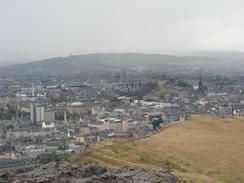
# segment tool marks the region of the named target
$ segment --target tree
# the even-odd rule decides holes
[[[163,121],[161,117],[157,117],[159,118],[153,118],[152,125],[153,123],[153,129],[155,130],[160,127],[160,124],[164,122]]]

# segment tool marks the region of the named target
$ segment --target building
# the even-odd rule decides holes
[[[55,119],[55,113],[52,111],[45,111],[44,116],[44,120],[47,122],[53,122]]]
[[[198,85],[198,89],[201,93],[203,91],[204,87],[203,88],[202,76],[200,74]]]
[[[55,126],[53,122],[49,124],[46,124],[45,120],[42,124],[42,128],[45,129],[53,129]]]
[[[30,116],[32,122],[34,123],[43,122],[45,119],[45,111],[44,106],[43,106],[36,104],[31,104],[30,107],[30,112],[31,116],[30,114],[31,118]]]

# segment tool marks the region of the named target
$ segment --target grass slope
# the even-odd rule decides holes
[[[221,119],[209,116],[194,116],[191,120],[186,122],[177,124],[149,137],[141,139],[128,141],[111,139],[96,144],[89,148],[89,152],[82,155],[71,157],[75,161],[95,161],[102,165],[110,167],[117,167],[127,165],[134,166],[138,166],[151,169],[162,170],[169,169],[183,180],[190,182],[204,183],[208,182],[212,183],[219,182],[228,182],[237,183],[244,182],[244,118],[229,118]]]

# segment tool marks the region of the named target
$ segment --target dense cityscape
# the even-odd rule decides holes
[[[215,76],[211,78],[200,70],[194,77],[184,76],[180,73],[174,75],[165,73],[155,72],[148,73],[134,69],[118,69],[116,70],[98,78],[91,77],[86,79],[80,79],[81,75],[63,80],[55,76],[46,78],[33,76],[32,80],[26,80],[22,77],[7,79],[3,78],[0,82],[1,90],[1,111],[0,115],[1,129],[0,163],[1,171],[5,171],[14,168],[22,167],[24,161],[27,167],[36,166],[40,162],[44,155],[50,156],[50,154],[61,155],[67,155],[73,153],[84,153],[89,145],[108,138],[139,138],[156,133],[158,129],[163,128],[175,123],[180,123],[191,118],[192,115],[201,114],[210,114],[222,118],[226,116],[240,116],[244,115],[244,86],[240,80],[230,76]]]

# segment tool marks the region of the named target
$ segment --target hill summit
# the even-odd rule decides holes
[[[110,139],[90,147],[89,151],[85,154],[73,157],[74,160],[83,162],[90,161],[95,161],[102,165],[110,167],[118,167],[126,165],[133,166],[137,166],[151,169],[162,170],[166,169],[171,171],[182,180],[197,182],[206,182],[210,183],[221,182],[230,182],[235,183],[244,182],[244,140],[244,118],[224,118],[222,119],[210,116],[194,116],[191,120],[171,126],[149,137],[135,140],[120,140]]]

